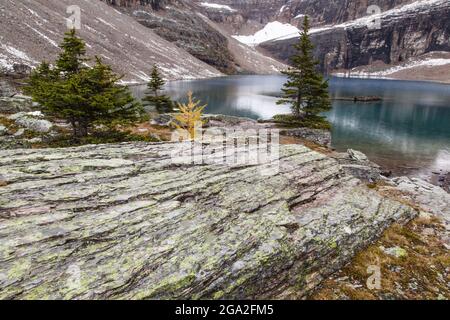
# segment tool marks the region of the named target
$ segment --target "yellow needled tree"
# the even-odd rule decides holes
[[[188,93],[188,103],[186,104],[178,103],[178,107],[181,113],[176,115],[175,118],[177,123],[175,123],[176,128],[180,130],[184,130],[188,132],[191,139],[195,139],[196,126],[199,124],[203,124],[202,118],[203,110],[206,108],[207,104],[203,105],[199,105],[202,103],[194,98],[193,99],[193,94],[190,90]]]

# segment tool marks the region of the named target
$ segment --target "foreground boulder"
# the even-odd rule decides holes
[[[113,145],[101,145],[62,149],[24,150],[7,150],[0,153],[0,299],[105,299],[298,298],[303,297],[323,279],[343,266],[357,251],[370,243],[393,222],[406,222],[417,214],[410,206],[383,197],[343,171],[337,161],[299,145],[280,146],[280,160],[271,176],[262,175],[261,165],[230,166],[223,164],[174,164],[170,157],[175,147],[191,148],[189,144],[175,143],[146,144],[128,143]],[[236,156],[244,151],[235,149]]]

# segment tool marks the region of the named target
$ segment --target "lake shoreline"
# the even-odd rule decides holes
[[[433,83],[437,84],[450,85],[450,80],[427,79],[413,79],[402,77],[395,78],[387,77],[373,77],[349,76],[345,76],[336,74],[332,74],[332,77],[344,79],[348,79],[367,80],[376,80],[397,81],[418,82],[429,83]]]
[[[334,74],[327,78],[349,79],[366,80],[377,80],[394,81],[398,82],[398,81],[431,83],[447,85],[450,85],[450,80],[441,80],[419,79],[395,78],[371,77],[351,77],[341,76]],[[164,80],[168,83],[181,82],[187,82],[203,80],[208,80],[226,78],[244,76],[274,76],[272,75],[283,76],[280,72],[279,74],[245,74],[225,75],[213,77],[200,78],[192,79],[168,79]],[[149,82],[141,81],[143,82],[124,82],[123,84],[129,87],[136,87],[145,85]]]

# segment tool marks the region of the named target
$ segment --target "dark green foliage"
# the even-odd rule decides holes
[[[118,125],[129,125],[142,119],[143,115],[143,110],[140,104],[136,102],[127,88],[116,84],[121,77],[117,76],[108,65],[103,64],[101,60],[96,57],[95,65],[91,68],[85,66],[84,63],[89,60],[85,58],[84,42],[76,37],[75,30],[68,31],[61,46],[63,50],[56,62],[56,67],[52,69],[45,61],[32,73],[25,89],[26,93],[31,95],[33,99],[42,106],[42,110],[46,115],[66,120],[71,124],[73,131],[73,136],[77,138],[86,137],[93,128],[100,126],[112,129]]]
[[[42,147],[55,148],[61,148],[65,147],[78,146],[90,144],[100,144],[125,142],[135,142],[139,141],[144,142],[158,142],[160,141],[150,136],[143,136],[135,134],[125,131],[125,132],[114,130],[106,130],[104,131],[98,131],[88,136],[79,138],[75,142],[71,136],[63,135],[58,136],[47,141],[45,143]]]
[[[154,96],[158,96],[159,91],[163,90],[164,84],[165,86],[165,82],[164,80],[160,74],[158,67],[154,64],[151,74],[151,78],[147,86]]]
[[[147,96],[142,100],[149,102],[151,105],[155,106],[156,110],[160,113],[168,113],[173,112],[173,108],[174,106],[172,100],[167,96],[159,93],[164,89],[165,82],[160,73],[158,67],[154,64],[152,71],[150,80],[147,86],[151,94]]]
[[[85,45],[84,41],[76,36],[76,32],[74,28],[66,33],[63,41],[60,47],[63,51],[60,54],[56,63],[57,70],[61,72],[65,76],[69,76],[77,73],[87,67],[82,63],[89,60],[85,57],[86,52]]]
[[[303,30],[301,34],[299,43],[295,45],[297,52],[292,58],[293,67],[283,73],[289,77],[282,90],[283,94],[282,98],[276,104],[290,104],[294,116],[299,118],[316,117],[322,112],[327,111],[331,109],[331,104],[328,91],[328,82],[323,79],[323,77],[317,70],[318,61],[314,60],[313,53],[314,47],[308,35],[309,29],[309,18],[305,16],[303,26]]]
[[[58,84],[59,77],[55,71],[51,69],[49,63],[44,61],[32,72],[24,89],[25,93],[33,97],[33,100],[42,104],[46,101],[50,102],[53,97],[57,94],[53,91],[51,89]]]
[[[311,115],[306,117],[300,117],[296,115],[290,114],[284,114],[282,115],[277,115],[273,117],[273,121],[278,124],[279,128],[296,128],[303,127],[315,129],[327,130],[331,130],[331,124],[323,117],[315,115]]]

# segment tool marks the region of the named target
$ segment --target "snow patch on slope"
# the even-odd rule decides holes
[[[201,5],[201,6],[214,9],[220,10],[224,10],[232,12],[236,11],[236,10],[231,8],[231,7],[227,5],[223,5],[214,3],[203,2],[199,4]]]
[[[271,40],[278,39],[282,37],[289,36],[293,34],[297,36],[299,35],[300,30],[291,24],[278,22],[279,21],[275,21],[269,23],[261,30],[257,32],[253,35],[248,36],[244,36],[234,35],[233,38],[247,45],[251,46],[255,46],[261,43]]]
[[[380,19],[380,20],[401,18],[406,14],[413,13],[419,11],[425,11],[431,7],[448,3],[449,0],[418,0],[418,1],[405,5],[401,7],[388,10],[379,14],[369,15],[355,20],[349,21],[336,25],[328,25],[311,29],[309,34],[319,33],[325,31],[341,28],[345,29],[354,28],[372,25],[375,19]],[[295,27],[289,24],[283,24],[277,21],[268,24],[261,30],[250,36],[245,36],[235,35],[234,38],[243,43],[251,46],[255,46],[263,42],[274,40],[276,41],[289,39],[298,37],[300,31]],[[293,19],[298,19],[304,17],[304,15],[300,14]]]
[[[450,65],[450,59],[438,58],[429,58],[424,60],[414,61],[405,64],[394,66],[384,70],[372,72],[351,70],[350,72],[346,73],[338,73],[332,74],[338,77],[363,78],[369,78],[390,79],[390,76],[398,72],[404,71],[410,69],[421,67],[434,67],[439,66]]]

